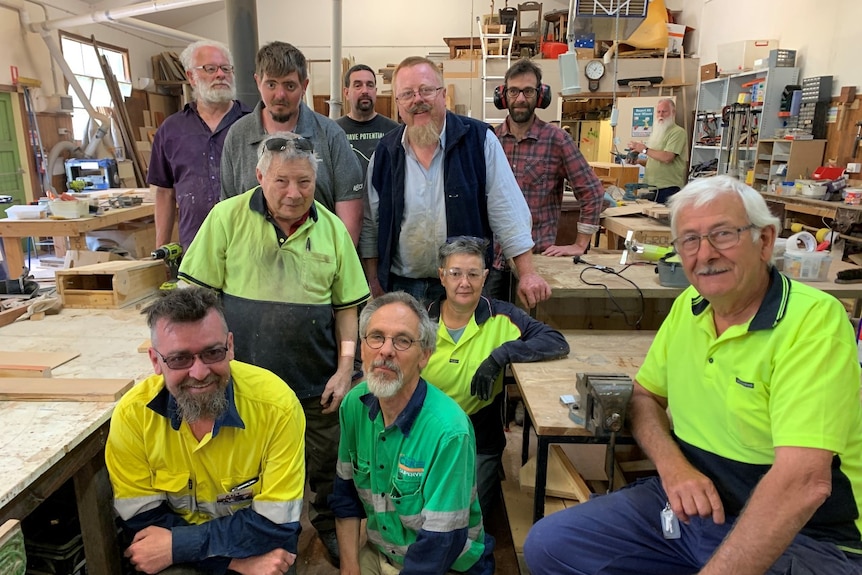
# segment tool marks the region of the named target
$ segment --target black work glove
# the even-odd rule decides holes
[[[502,368],[493,357],[489,356],[480,365],[477,369],[471,381],[471,395],[476,396],[483,401],[490,399],[494,383]]]

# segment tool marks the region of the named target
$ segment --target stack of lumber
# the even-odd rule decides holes
[[[0,401],[70,401],[111,402],[116,401],[135,384],[132,379],[64,378],[51,378],[53,369],[77,357],[77,352],[0,352]]]

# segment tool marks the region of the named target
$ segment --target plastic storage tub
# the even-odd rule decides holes
[[[827,281],[829,268],[832,260],[830,253],[825,251],[817,252],[807,252],[795,250],[787,250],[784,252],[783,273],[789,277],[795,279],[813,281]]]
[[[5,211],[8,218],[16,220],[37,219],[44,217],[45,207],[37,205],[17,205],[7,208]]]

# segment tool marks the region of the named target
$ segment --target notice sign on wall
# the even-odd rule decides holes
[[[649,137],[652,132],[654,113],[654,107],[634,107],[632,114],[632,137],[639,138]]]

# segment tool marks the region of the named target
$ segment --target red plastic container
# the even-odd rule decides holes
[[[567,44],[560,42],[546,42],[542,44],[542,53],[544,58],[549,59],[554,59],[558,58],[558,56],[567,52]]]

